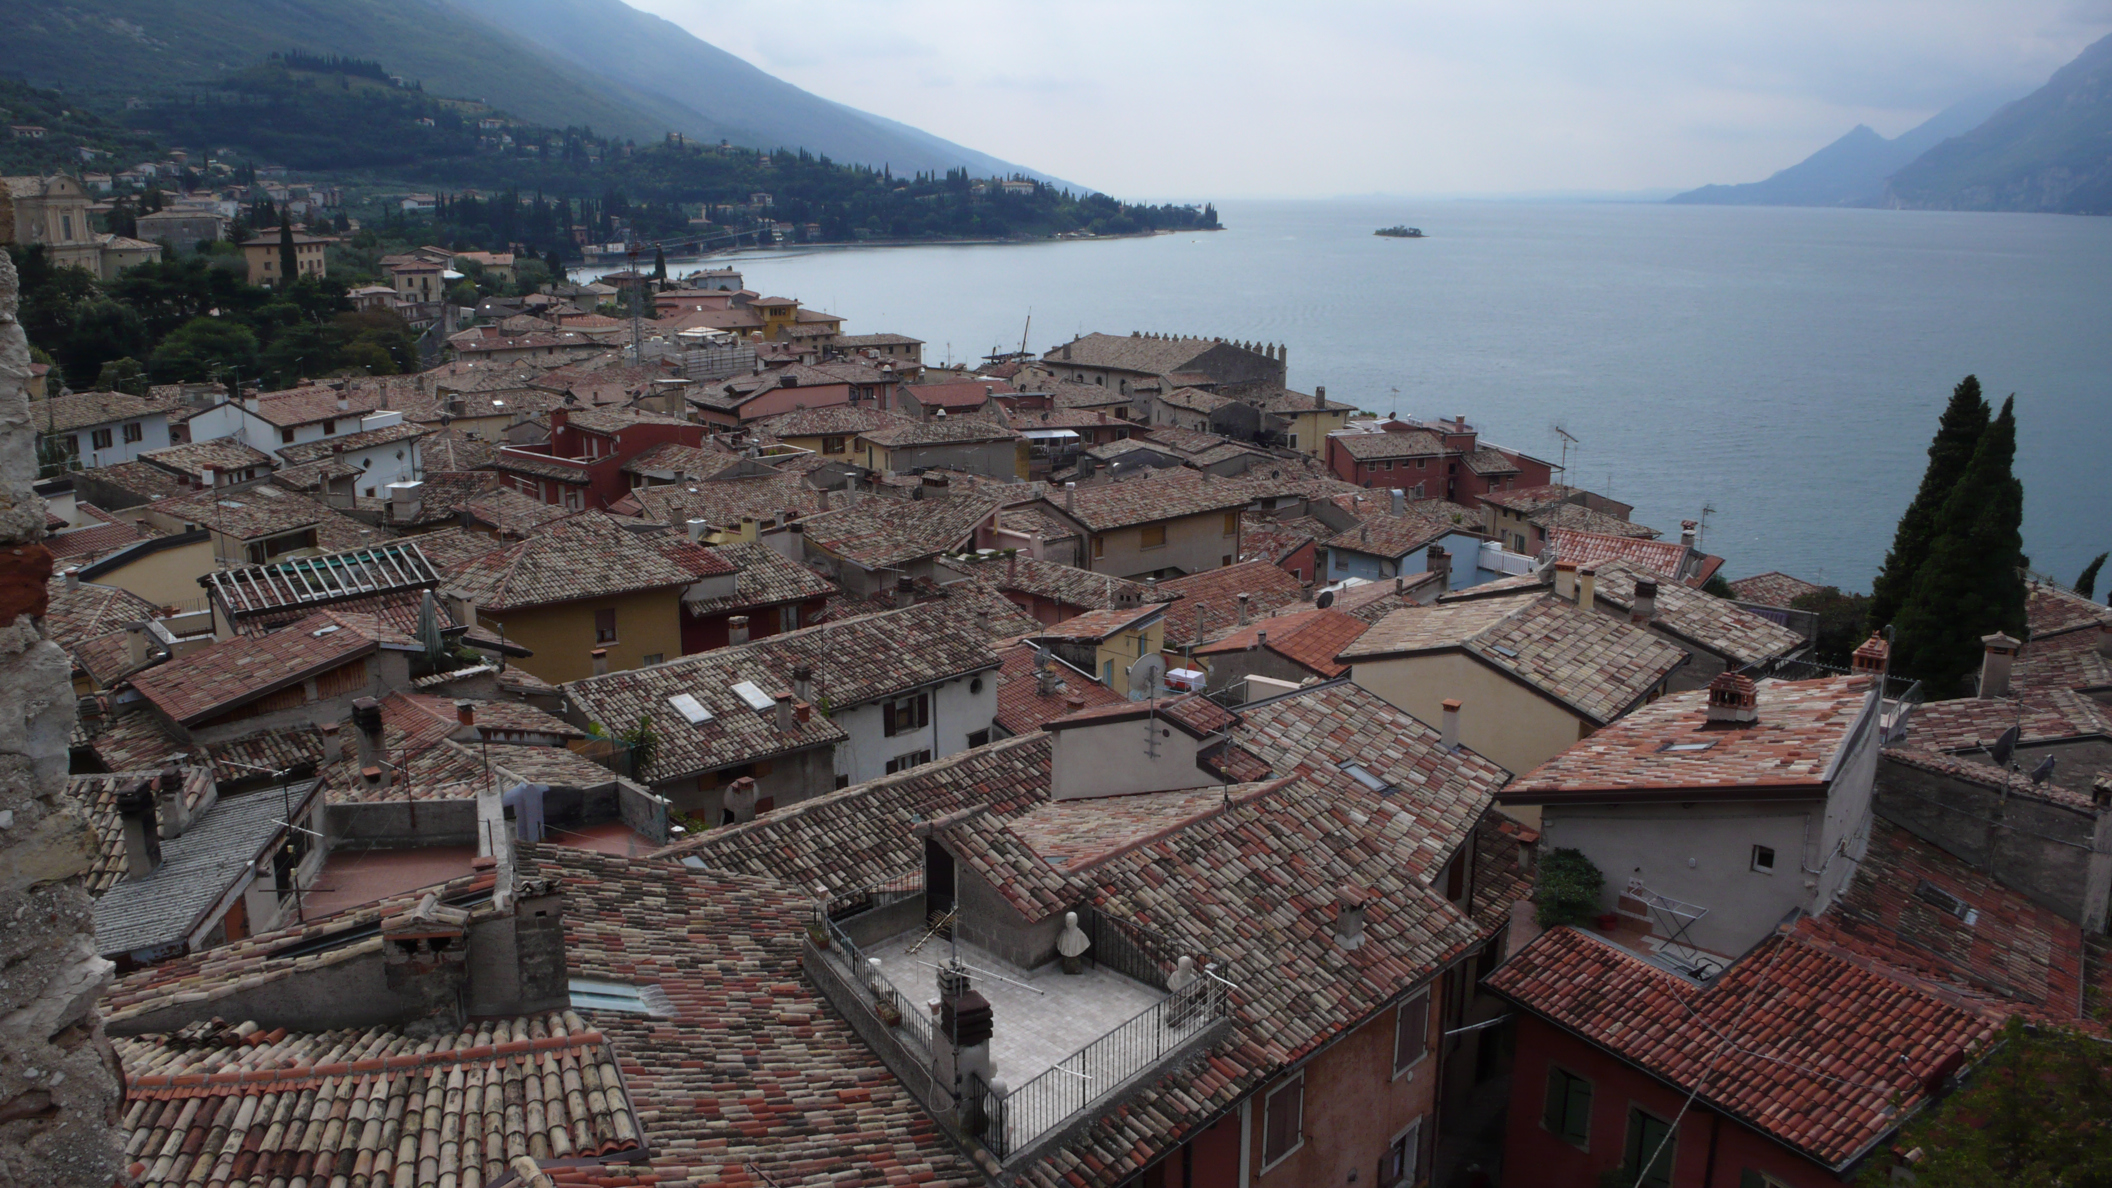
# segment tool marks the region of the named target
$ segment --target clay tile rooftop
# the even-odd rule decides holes
[[[1708,689],[1668,695],[1608,725],[1517,780],[1500,794],[1504,802],[1525,804],[1591,800],[1657,793],[1684,796],[1711,791],[1742,798],[1764,795],[1822,797],[1858,730],[1876,713],[1868,677],[1834,677],[1803,681],[1751,681],[1724,673]],[[1741,682],[1750,695],[1751,721],[1711,719],[1712,697],[1723,698],[1724,687]]]
[[[1340,676],[1348,670],[1336,657],[1364,633],[1369,625],[1361,619],[1334,609],[1309,609],[1270,616],[1197,649],[1195,655],[1214,655],[1242,651],[1250,647],[1264,647],[1315,674],[1329,678]]]

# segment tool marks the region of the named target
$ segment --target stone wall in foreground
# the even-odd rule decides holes
[[[71,1188],[108,1188],[120,1172],[118,1070],[94,1006],[113,968],[94,952],[91,902],[80,881],[96,848],[86,813],[67,793],[68,749],[75,716],[68,655],[40,633],[53,558],[43,544],[45,507],[34,491],[36,434],[26,406],[29,360],[26,340],[17,320],[17,276],[10,258],[0,251],[0,1183]]]

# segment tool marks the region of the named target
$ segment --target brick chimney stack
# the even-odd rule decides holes
[[[1635,584],[1635,592],[1630,613],[1631,625],[1646,626],[1654,620],[1657,610],[1656,601],[1660,585],[1654,580],[1638,579]]]
[[[1851,658],[1851,670],[1854,674],[1877,676],[1886,672],[1889,655],[1889,643],[1879,634],[1873,633],[1871,637],[1856,649]]]
[[[1707,721],[1714,723],[1751,724],[1757,722],[1757,695],[1754,683],[1749,677],[1729,671],[1717,675],[1711,682],[1707,691],[1708,704],[1706,712]]]

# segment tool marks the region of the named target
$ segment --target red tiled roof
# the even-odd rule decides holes
[[[1143,628],[1165,611],[1165,604],[1155,602],[1137,606],[1120,606],[1089,611],[1065,619],[1037,633],[1037,638],[1095,641],[1103,640],[1131,628]]]
[[[1227,730],[1239,721],[1237,716],[1200,694],[1185,694],[1167,698],[1129,701],[1078,710],[1046,723],[1044,729],[1057,730],[1154,715],[1178,726],[1193,737],[1203,739]]]
[[[1205,656],[1242,651],[1257,644],[1264,633],[1267,638],[1264,646],[1320,676],[1331,678],[1344,674],[1348,669],[1335,658],[1369,628],[1367,622],[1333,609],[1311,609],[1270,616],[1196,649],[1195,654]]]
[[[1046,501],[1052,508],[1096,532],[1221,511],[1243,508],[1253,497],[1251,490],[1235,481],[1180,468],[1170,468],[1123,481],[1082,486]]]
[[[973,545],[978,530],[987,523],[994,523],[999,504],[995,501],[963,494],[939,499],[905,500],[868,497],[851,507],[810,516],[804,520],[806,538],[809,544],[868,569],[881,569]]]
[[[93,525],[48,536],[44,543],[57,560],[87,561],[135,544],[152,537],[130,522]]]
[[[1360,461],[1394,459],[1413,457],[1434,457],[1443,451],[1439,439],[1428,433],[1413,431],[1396,433],[1336,433],[1329,436],[1329,441],[1335,443],[1352,458]]]
[[[1528,514],[1569,502],[1587,493],[1583,489],[1561,484],[1551,484],[1533,487],[1492,490],[1479,496],[1481,501],[1507,510]]]
[[[1757,791],[1790,789],[1820,797],[1870,708],[1871,686],[1868,677],[1834,677],[1794,682],[1767,680],[1756,683],[1757,721],[1748,725],[1707,721],[1708,690],[1670,694],[1611,723],[1525,775],[1503,792],[1505,803],[1533,803],[1626,793],[1717,790],[1747,797]],[[1703,749],[1672,751],[1670,746],[1695,746]]]
[[[1660,583],[1655,602],[1656,610],[1653,627],[1731,661],[1733,667],[1784,657],[1805,648],[1807,642],[1800,634],[1728,601],[1675,582]],[[1594,596],[1625,612],[1633,609],[1636,580],[1655,580],[1623,560],[1597,566]]]
[[[1485,987],[1684,1091],[1832,1168],[1841,1169],[1930,1098],[1930,1089],[1961,1055],[1975,1051],[1993,1036],[1997,1024],[1793,936],[1772,936],[1707,985],[1699,985],[1580,930],[1560,926],[1533,941],[1484,981]]]
[[[1949,752],[1989,747],[2011,726],[2021,727],[2020,742],[2031,743],[2098,737],[2112,741],[2112,716],[2104,705],[2075,691],[2063,689],[2030,689],[2013,698],[1966,698],[1926,703],[1912,710],[1907,723],[1907,745]]]
[[[372,616],[321,610],[273,634],[227,640],[133,676],[132,686],[175,722],[189,724],[374,651],[383,643],[415,648],[411,639],[378,624]]]
[[[1408,607],[1393,611],[1345,649],[1342,659],[1354,662],[1439,651],[1461,651],[1523,682],[1597,722],[1606,724],[1617,718],[1688,658],[1680,649],[1611,616],[1582,610],[1568,600],[1528,592],[1509,596]]]
[[[1042,695],[1033,671],[1037,647],[1022,643],[999,651],[1003,666],[998,678],[996,723],[1011,735],[1024,735],[1040,730],[1047,722],[1079,709],[1123,703],[1126,699],[1070,666],[1053,660],[1060,678],[1055,690]],[[1079,698],[1079,706],[1070,704],[1072,698]]]
[[[1776,571],[1768,572],[1730,582],[1730,587],[1739,600],[1772,607],[1789,608],[1795,598],[1822,591],[1825,587]]]
[[[987,402],[991,393],[1007,395],[1014,393],[1013,385],[1006,380],[994,378],[981,378],[959,381],[905,385],[904,398],[912,398],[919,404],[930,407],[944,407],[949,409],[978,408]]]
[[[1180,600],[1167,608],[1165,640],[1169,649],[1204,640],[1238,625],[1239,594],[1248,594],[1247,610],[1250,620],[1301,600],[1302,588],[1299,580],[1269,561],[1256,559],[1159,583],[1161,595],[1178,595]]]
[[[2050,582],[2032,581],[2027,590],[2027,619],[2032,640],[2039,641],[2067,633],[2093,628],[2112,630],[2112,609]]]
[[[2016,689],[2068,689],[2094,693],[2112,689],[2112,660],[2099,650],[2101,639],[2095,632],[2071,630],[2043,640],[2034,640],[2024,645],[2012,670],[2012,686]]]
[[[83,581],[69,591],[64,576],[55,576],[47,581],[48,604],[44,620],[46,637],[66,648],[122,630],[125,624],[156,617],[160,609],[132,591]]]
[[[1401,558],[1425,548],[1446,536],[1459,531],[1459,527],[1445,520],[1411,513],[1403,516],[1380,513],[1371,515],[1358,525],[1333,536],[1323,543],[1331,549],[1391,558]]]
[[[1616,536],[1558,528],[1548,532],[1548,542],[1559,560],[1587,565],[1623,559],[1666,580],[1680,581],[1699,588],[1722,564],[1721,559],[1707,556],[1682,543]]]
[[[482,610],[501,613],[516,608],[548,605],[594,597],[687,585],[699,575],[695,564],[670,560],[660,542],[630,532],[605,513],[587,512],[561,521],[523,541],[508,545],[454,567],[444,588],[474,601]],[[720,573],[731,572],[731,565],[701,549],[696,551],[718,563],[711,568]]]

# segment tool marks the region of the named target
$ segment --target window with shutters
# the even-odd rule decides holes
[[[1394,1075],[1398,1077],[1426,1057],[1428,1046],[1428,1027],[1430,1011],[1430,997],[1427,991],[1415,996],[1398,1008],[1396,1020],[1396,1039],[1393,1065]]]
[[[1264,1101],[1264,1144],[1263,1171],[1268,1170],[1300,1148],[1303,1142],[1302,1121],[1303,1073],[1300,1073],[1270,1093]]]
[[[1151,549],[1165,546],[1167,542],[1167,533],[1165,523],[1144,525],[1140,530],[1140,549]]]
[[[1551,1063],[1547,1081],[1542,1123],[1546,1129],[1564,1141],[1581,1149],[1588,1150],[1593,1091],[1591,1082]]]
[[[1418,1119],[1394,1138],[1380,1164],[1378,1180],[1379,1188],[1394,1188],[1416,1182],[1419,1162],[1420,1131],[1422,1119]]]
[[[123,425],[123,440],[128,443],[137,443],[143,441],[143,425],[137,421]]]
[[[1224,512],[1222,535],[1232,536],[1237,533],[1239,525],[1239,512]]]
[[[928,726],[929,720],[929,703],[927,695],[920,693],[891,702],[883,703],[882,710],[883,734],[890,737]]]
[[[1637,1184],[1642,1188],[1671,1188],[1676,1143],[1671,1138],[1670,1123],[1638,1108],[1630,1107],[1623,1166],[1623,1178]]]
[[[931,752],[927,749],[905,754],[889,760],[885,766],[885,774],[894,774],[930,762],[932,758]]]
[[[113,436],[111,430],[106,428],[92,430],[91,439],[92,448],[97,450],[110,449],[113,444]]]
[[[599,610],[595,611],[595,639],[597,643],[611,643],[617,641],[616,612],[613,608]]]
[[[295,438],[295,429],[290,427],[281,428],[280,433],[282,444],[289,444],[294,442]]]

